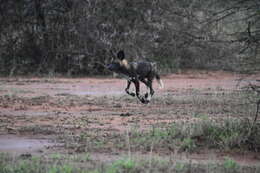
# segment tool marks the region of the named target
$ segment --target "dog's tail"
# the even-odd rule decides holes
[[[164,88],[164,84],[162,80],[161,80],[159,75],[157,73],[155,76],[157,81],[159,85],[159,88],[162,89]]]

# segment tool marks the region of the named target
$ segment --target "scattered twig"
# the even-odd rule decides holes
[[[257,108],[255,117],[254,122],[255,123],[257,119],[259,110],[260,102],[260,98],[257,103]]]
[[[256,93],[259,97],[257,102],[256,103],[257,108],[256,106],[256,112],[254,120],[253,124],[254,123],[258,120],[257,119],[259,111],[260,101],[260,87],[252,84],[250,82],[249,84],[250,88],[254,91],[256,92]]]

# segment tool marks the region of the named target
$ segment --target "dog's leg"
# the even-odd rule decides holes
[[[145,84],[147,88],[147,91],[144,96],[145,96],[146,100],[147,99],[149,95],[148,91],[148,87],[150,90],[148,83],[148,81],[147,81],[143,78],[138,79]]]
[[[135,93],[131,92],[129,92],[129,89],[131,84],[131,80],[127,80],[127,86],[125,90],[127,94],[131,95],[131,96],[135,97]]]
[[[154,94],[154,91],[152,85],[153,79],[149,79],[149,77],[147,81],[147,86],[149,89],[150,90],[150,94],[147,93],[149,92],[146,93],[145,97],[149,103],[151,99]]]
[[[151,78],[146,79],[148,80],[142,79],[139,80],[142,81],[147,87],[148,89],[149,87],[150,93],[148,93],[148,90],[145,94],[145,98],[147,102],[151,102],[150,101],[154,93],[154,91],[152,85],[153,79]]]
[[[136,79],[132,82],[134,82],[136,91],[136,95],[137,97],[142,103],[147,104],[148,103],[146,99],[144,97],[140,96],[140,84],[138,80],[139,79]]]
[[[154,91],[152,86],[153,80],[154,79],[148,79],[148,86],[150,90],[150,92],[151,98],[154,94]]]

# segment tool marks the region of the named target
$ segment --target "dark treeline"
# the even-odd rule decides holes
[[[147,58],[157,62],[163,72],[170,72],[185,68],[208,69],[219,69],[237,71],[247,71],[252,72],[259,69],[260,11],[260,0],[249,0],[245,1],[233,0],[228,1],[208,0],[93,0],[0,0],[0,75],[39,75],[46,74],[53,75],[57,74],[70,75],[84,75],[107,74],[107,70],[102,66],[111,60],[110,50],[117,51],[123,49],[130,60]]]

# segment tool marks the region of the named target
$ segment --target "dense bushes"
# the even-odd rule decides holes
[[[197,68],[239,70],[237,65],[240,60],[244,61],[244,57],[248,57],[248,52],[239,53],[240,49],[244,44],[249,34],[237,33],[237,28],[241,31],[246,31],[248,19],[243,18],[242,22],[223,21],[223,16],[228,10],[216,13],[230,6],[238,9],[235,2],[225,3],[210,1],[197,1],[191,0],[181,1],[177,0],[153,1],[128,0],[124,1],[116,0],[91,0],[87,1],[81,0],[48,0],[44,1],[40,0],[1,1],[0,6],[0,75],[27,74],[38,75],[43,74],[88,75],[109,73],[101,66],[111,60],[110,50],[124,49],[129,59],[146,58],[157,61],[165,73],[185,68]],[[254,12],[254,8],[247,13],[232,13],[231,21]],[[251,36],[258,36],[257,21],[252,24],[254,31],[250,32]],[[258,40],[249,46],[258,55]],[[235,41],[239,36],[244,38],[234,42],[238,43],[230,45],[230,40]],[[239,7],[246,7],[252,0],[248,4],[238,3]],[[227,38],[227,33],[236,33]],[[257,11],[255,19],[260,16]],[[256,56],[254,63],[260,59]]]

